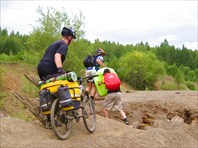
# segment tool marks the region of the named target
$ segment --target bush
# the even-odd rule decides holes
[[[191,82],[186,82],[186,86],[191,90],[196,90],[196,89],[195,85]]]
[[[137,51],[133,51],[135,52],[128,53],[121,57],[120,61],[119,59],[120,67],[123,69],[118,74],[124,82],[128,83],[129,84],[134,88],[140,90],[144,90],[148,89],[150,90],[154,89],[154,85],[157,80],[157,77],[162,74],[164,74],[164,67],[163,63],[159,61],[153,53],[147,52],[145,53]]]
[[[164,83],[161,87],[162,90],[177,90],[177,85],[173,83]]]
[[[180,84],[178,88],[178,90],[189,90],[189,88],[184,84]]]

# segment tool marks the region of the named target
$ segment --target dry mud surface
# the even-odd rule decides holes
[[[22,120],[1,115],[0,118],[0,147],[4,148],[11,147],[22,147],[26,148],[33,147],[58,147],[56,148],[64,147],[91,147],[89,148],[98,147],[137,147],[160,148],[169,147],[173,148],[177,147],[194,148],[198,148],[198,93],[194,91],[134,91],[127,93],[123,93],[123,105],[130,122],[129,126],[125,125],[121,119],[119,114],[111,111],[111,119],[107,119],[101,116],[100,110],[102,106],[103,100],[95,101],[97,113],[97,127],[94,133],[90,134],[85,128],[82,120],[73,127],[71,134],[67,140],[59,140],[54,134],[52,130],[46,129],[37,121],[33,122],[29,122]]]

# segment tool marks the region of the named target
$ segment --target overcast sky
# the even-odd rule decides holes
[[[117,42],[125,45],[128,44],[134,44],[142,42],[148,42],[150,46],[159,46],[161,42],[163,42],[166,37],[170,45],[174,45],[176,47],[181,48],[183,44],[190,49],[198,49],[197,35],[198,19],[197,20],[198,6],[198,2],[195,0],[177,1],[149,1],[151,0],[143,1],[112,1],[103,1],[105,0],[97,1],[60,1],[52,1],[42,0],[38,1],[34,0],[33,1],[1,0],[1,28],[7,28],[9,32],[14,31],[19,31],[20,34],[29,34],[32,30],[31,24],[35,26],[39,17],[38,13],[36,11],[39,5],[45,10],[49,6],[61,11],[63,7],[68,14],[76,13],[80,10],[85,18],[85,28],[86,34],[85,38],[90,41],[94,41],[97,37],[101,41],[105,40]]]

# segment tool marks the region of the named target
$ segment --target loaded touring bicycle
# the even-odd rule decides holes
[[[43,81],[39,83],[39,87],[40,91],[39,93],[40,97],[40,109],[43,116],[44,114],[45,119],[50,121],[53,130],[55,134],[59,139],[63,140],[67,139],[75,123],[80,121],[80,118],[82,118],[86,129],[91,133],[95,131],[96,125],[96,116],[94,104],[93,100],[90,98],[88,94],[84,93],[83,80],[88,78],[87,77],[83,78],[77,77],[75,73],[74,72],[70,72],[65,74],[64,74],[57,77],[53,77],[49,79],[44,82]]]

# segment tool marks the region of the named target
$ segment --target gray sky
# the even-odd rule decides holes
[[[179,48],[184,44],[187,48],[194,49],[198,49],[197,34],[198,21],[197,16],[198,2],[194,0],[178,1],[153,1],[149,0],[145,1],[107,1],[102,0],[100,1],[63,1],[48,1],[46,0],[35,1],[1,0],[1,28],[7,28],[9,32],[14,31],[19,31],[20,34],[29,34],[32,30],[31,24],[35,26],[39,17],[38,13],[36,11],[39,5],[46,11],[47,6],[61,11],[63,7],[68,14],[76,13],[80,10],[85,18],[85,28],[86,34],[85,38],[90,41],[94,41],[97,37],[101,41],[105,40],[117,42],[125,45],[128,44],[134,44],[142,42],[148,42],[150,46],[159,46],[161,42],[163,42],[165,38],[168,40],[169,44]]]

